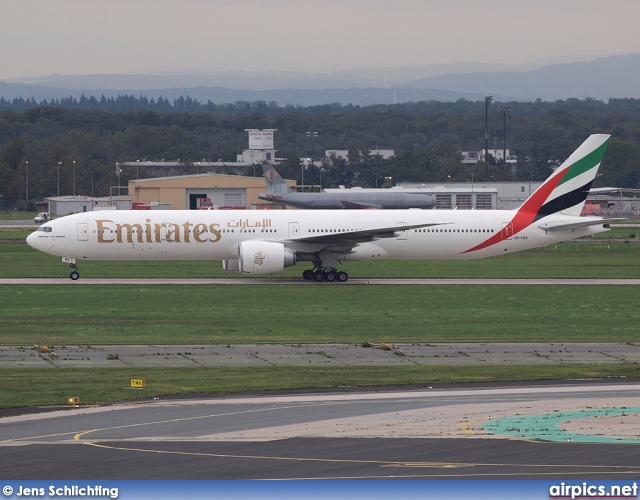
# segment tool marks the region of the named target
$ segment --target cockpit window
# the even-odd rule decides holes
[[[42,226],[37,229],[38,232],[42,232],[51,233],[52,231],[52,227],[48,226]]]

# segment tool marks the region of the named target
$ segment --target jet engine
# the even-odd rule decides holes
[[[270,274],[282,272],[284,268],[296,264],[296,257],[295,253],[285,248],[283,244],[275,242],[256,240],[250,240],[239,243],[238,251],[239,271],[246,274]]]

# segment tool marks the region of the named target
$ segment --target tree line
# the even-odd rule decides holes
[[[261,113],[267,115],[287,114],[293,111],[313,114],[334,111],[351,111],[363,108],[355,105],[335,103],[305,107],[291,104],[280,105],[275,101],[238,101],[231,103],[202,102],[187,95],[175,98],[171,101],[166,97],[149,98],[144,95],[136,96],[128,94],[98,98],[92,95],[88,97],[83,94],[78,99],[72,95],[66,97],[37,100],[33,97],[17,97],[9,100],[0,95],[0,111],[23,111],[37,107],[91,110],[98,110],[111,113],[132,112],[143,110],[161,113],[184,113],[230,115]],[[500,105],[510,106],[510,112],[524,116],[540,115],[552,110],[560,110],[593,114],[629,113],[634,114],[640,113],[640,99],[626,98],[616,98],[604,101],[589,98],[582,100],[574,98],[550,102],[539,99],[529,102],[495,102],[494,109]],[[474,113],[484,110],[484,102],[461,99],[454,102],[430,101],[412,102],[390,105],[373,105],[365,107],[371,112],[385,112],[389,107],[408,114],[461,114]]]
[[[349,161],[336,158],[304,173],[305,182],[329,187],[341,185],[371,187],[382,184],[381,179],[392,177],[393,181],[424,182],[471,181],[486,180],[484,163],[471,167],[461,164],[460,151],[481,151],[484,147],[484,102],[460,101],[453,103],[425,102],[363,107],[332,105],[298,108],[260,102],[209,106],[187,98],[174,100],[125,97],[118,98],[86,99],[37,103],[27,100],[0,101],[0,202],[5,209],[26,205],[27,195],[30,202],[58,194],[71,195],[109,196],[111,186],[125,185],[129,179],[171,174],[195,174],[194,161],[233,161],[248,145],[247,129],[275,129],[277,156],[283,159],[279,168],[284,177],[302,181],[301,157],[313,157],[318,162],[326,150],[348,150]],[[607,133],[613,135],[596,185],[640,189],[640,101],[632,99],[603,101],[569,99],[565,101],[512,103],[508,112],[502,112],[494,102],[489,109],[489,148],[501,150],[505,134],[507,148],[519,158],[516,169],[490,158],[489,180],[542,180],[591,133]],[[128,167],[117,173],[116,162],[147,160],[177,161],[185,165],[167,173]],[[394,149],[395,156],[387,160],[367,154],[371,149]],[[251,166],[243,174],[255,175]],[[318,132],[311,140],[308,131]]]

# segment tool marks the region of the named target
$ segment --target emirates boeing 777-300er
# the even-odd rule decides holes
[[[474,259],[511,253],[603,232],[609,229],[609,221],[600,217],[581,217],[580,213],[603,157],[610,135],[592,134],[517,210],[294,210],[269,211],[219,210],[100,211],[74,214],[46,222],[27,238],[28,244],[41,251],[58,256],[72,269],[71,280],[78,280],[78,260],[221,260],[225,270],[257,275],[278,273],[302,260],[312,264],[302,273],[306,280],[345,282],[348,278],[347,272],[338,269],[338,264],[347,261],[386,259]]]

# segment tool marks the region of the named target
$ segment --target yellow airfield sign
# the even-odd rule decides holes
[[[130,381],[130,387],[133,388],[145,388],[145,379],[143,378],[131,378]]]

